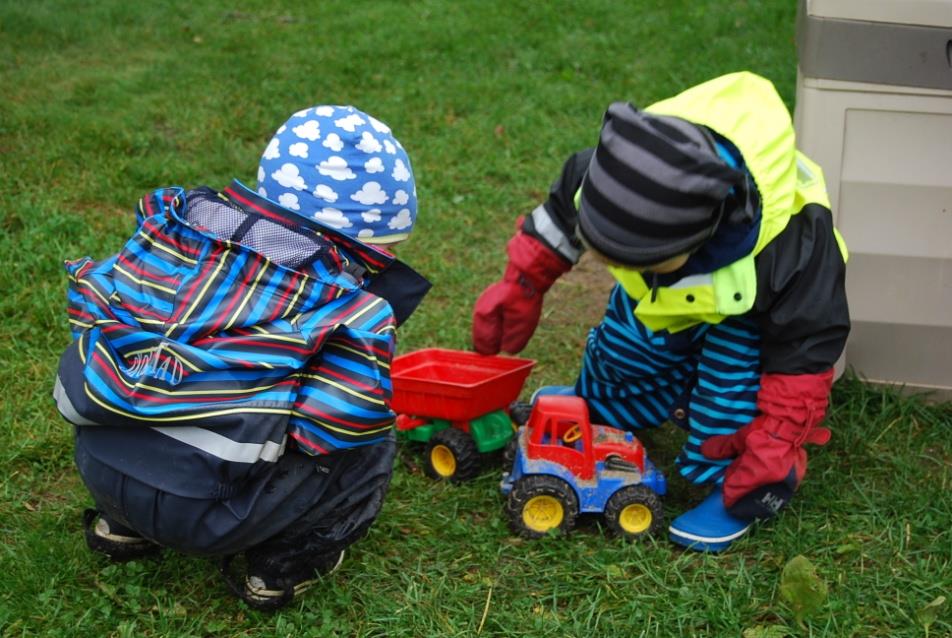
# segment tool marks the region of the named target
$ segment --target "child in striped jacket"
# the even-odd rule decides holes
[[[819,426],[827,408],[835,363],[843,350],[850,326],[844,283],[846,247],[833,225],[821,169],[796,149],[790,115],[771,82],[750,73],[734,73],[706,82],[641,110],[620,101],[606,111],[597,147],[570,156],[546,201],[535,209],[508,244],[509,261],[502,281],[487,288],[475,305],[473,326],[474,347],[482,353],[521,351],[539,322],[544,292],[589,249],[605,262],[617,281],[603,321],[589,335],[579,377],[573,387],[548,387],[541,391],[575,394],[585,398],[595,420],[625,429],[655,427],[670,419],[688,432],[676,464],[681,475],[692,484],[709,488],[705,500],[670,523],[670,538],[676,543],[700,551],[722,551],[746,533],[754,520],[772,517],[787,504],[806,473],[805,443],[825,444],[830,432]]]
[[[395,451],[389,370],[396,327],[410,315],[430,285],[386,249],[408,237],[416,219],[416,194],[409,156],[384,123],[352,107],[320,106],[297,112],[273,135],[260,160],[257,192],[236,181],[223,190],[164,188],[139,201],[136,230],[115,256],[96,262],[86,258],[69,263],[68,311],[74,340],[62,356],[53,396],[61,413],[75,428],[76,464],[96,506],[86,514],[86,538],[90,548],[122,561],[167,548],[220,558],[229,588],[254,607],[272,608],[284,605],[316,579],[338,567],[345,548],[363,536],[379,512],[390,478]],[[248,572],[240,581],[231,577],[230,558],[243,553]]]

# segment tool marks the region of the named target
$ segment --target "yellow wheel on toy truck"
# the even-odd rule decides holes
[[[650,527],[653,517],[651,510],[644,505],[639,503],[628,505],[620,512],[618,522],[619,526],[625,532],[629,534],[639,534],[645,531]]]
[[[444,445],[436,445],[431,449],[429,461],[435,471],[442,477],[447,479],[453,476],[456,472],[457,465],[455,457],[450,449]]]
[[[630,539],[656,534],[661,530],[663,522],[663,514],[660,499],[652,490],[642,484],[624,488],[612,495],[605,507],[604,518],[609,531],[615,535]]]
[[[424,466],[425,473],[432,478],[439,480],[449,480],[455,482],[464,481],[473,478],[480,470],[480,456],[475,442],[469,434],[461,430],[450,427],[434,434],[427,443],[424,454],[425,461]]]
[[[525,526],[534,532],[545,533],[560,526],[564,518],[564,509],[560,500],[548,495],[542,495],[531,498],[524,506],[522,512],[522,519]]]
[[[511,529],[515,533],[526,538],[540,538],[552,532],[563,533],[568,532],[574,525],[578,512],[578,499],[573,489],[564,480],[548,475],[530,475],[522,478],[514,484],[507,501],[506,509]]]

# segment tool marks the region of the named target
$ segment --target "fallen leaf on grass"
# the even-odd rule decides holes
[[[929,628],[938,618],[939,611],[944,605],[946,601],[946,597],[940,595],[929,603],[917,611],[916,615],[917,619],[923,626],[928,637]]]
[[[814,565],[805,556],[799,555],[787,562],[782,571],[780,586],[780,594],[793,611],[798,624],[802,625],[804,618],[814,613],[825,603],[828,593],[827,585],[819,576]]]
[[[606,571],[606,575],[611,579],[617,579],[623,577],[624,573],[622,569],[617,565],[612,564],[607,566]]]

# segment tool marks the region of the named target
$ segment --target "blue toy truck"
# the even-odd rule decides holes
[[[647,458],[643,447],[634,435],[608,426],[590,424],[587,404],[579,397],[549,395],[537,397],[526,425],[520,428],[516,440],[511,471],[505,474],[500,488],[507,497],[506,510],[512,532],[527,538],[539,538],[552,531],[568,532],[573,526],[579,513],[601,513],[610,533],[630,539],[660,532],[663,514],[660,498],[666,491],[666,479]]]

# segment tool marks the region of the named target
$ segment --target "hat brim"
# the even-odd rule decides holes
[[[579,218],[578,230],[583,241],[590,247],[611,260],[626,266],[643,267],[657,264],[679,255],[692,252],[708,239],[716,227],[716,220],[711,227],[699,231],[691,235],[674,238],[650,238],[638,235],[616,225],[612,224],[610,229],[605,229],[605,221],[602,217],[600,227],[592,222],[590,212],[583,195],[579,205]]]

